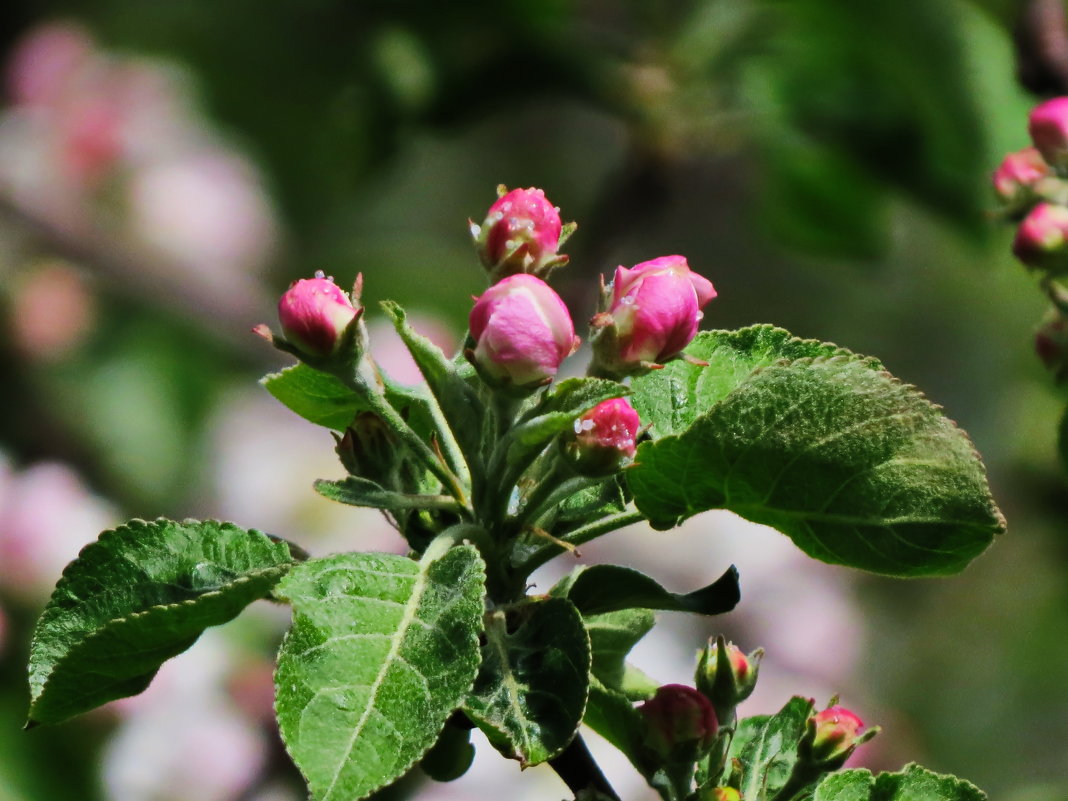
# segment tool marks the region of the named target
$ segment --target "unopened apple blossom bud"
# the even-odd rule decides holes
[[[853,712],[845,707],[836,704],[811,716],[806,723],[806,730],[799,743],[798,750],[799,761],[827,770],[834,770],[841,766],[857,747],[873,737],[878,731],[877,727],[866,732],[862,720]]]
[[[1036,185],[1051,175],[1051,169],[1036,148],[1030,147],[1007,155],[992,175],[994,191],[1004,206],[1013,209],[1023,209],[1036,198]]]
[[[561,441],[568,461],[579,474],[590,476],[609,475],[619,469],[622,464],[634,457],[636,450],[636,440],[642,424],[637,413],[624,397],[604,401],[576,419],[572,431],[568,432]]]
[[[578,344],[569,312],[560,297],[542,280],[532,275],[519,274],[508,277],[491,286],[478,299],[469,316],[470,333],[476,345],[467,355],[484,378],[499,387],[528,391],[551,381],[563,360],[574,351]]]
[[[1044,102],[1033,109],[1029,118],[1029,131],[1033,144],[1047,162],[1058,171],[1068,168],[1068,97],[1058,97]]]
[[[558,209],[547,199],[543,190],[532,187],[528,189],[516,189],[503,193],[490,208],[482,225],[471,224],[471,231],[481,260],[494,282],[516,273],[529,273],[545,278],[552,269],[567,263],[569,257],[557,254],[558,249],[575,226],[563,227]]]
[[[701,790],[698,795],[699,801],[743,801],[738,790],[732,787],[715,787]]]
[[[1033,268],[1059,271],[1068,267],[1068,207],[1044,202],[1035,206],[1020,223],[1013,244],[1013,253],[1024,264]]]
[[[1054,306],[1046,315],[1035,333],[1035,351],[1045,367],[1052,373],[1058,381],[1062,381],[1068,374],[1068,320],[1062,312]]]
[[[331,280],[318,273],[314,278],[295,281],[281,297],[278,308],[279,318],[285,339],[301,354],[317,359],[328,357],[336,351],[343,334],[350,324],[360,316],[362,309],[354,306],[348,294]]]
[[[647,724],[645,743],[665,761],[682,762],[693,761],[701,757],[712,746],[718,726],[714,710],[709,700],[696,689],[682,685],[670,684],[659,687],[654,697],[638,707]]]
[[[760,662],[764,654],[763,649],[758,649],[747,655],[721,635],[706,645],[699,655],[695,678],[697,687],[711,700],[716,711],[718,720],[724,725],[730,725],[736,707],[751,695],[756,685]]]
[[[607,306],[591,320],[595,374],[617,377],[646,372],[679,355],[696,335],[703,307],[717,295],[710,281],[690,270],[685,256],[674,255],[662,257],[641,263],[632,268],[618,267],[613,282],[603,301]]]

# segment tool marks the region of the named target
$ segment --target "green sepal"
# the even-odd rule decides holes
[[[29,662],[30,702],[27,725],[58,722],[115,699],[140,693],[147,687],[163,662],[190,647],[205,628],[227,622],[253,601],[265,597],[303,552],[258,531],[243,529],[229,523],[189,520],[178,522],[160,519],[152,522],[135,520],[103,533],[67,566],[34,631]]]
[[[484,605],[484,564],[474,546],[457,546],[444,551],[437,539],[419,562],[393,554],[349,553],[308,561],[287,575],[275,592],[294,607],[294,623],[281,645],[275,677],[277,721],[287,749],[306,778],[314,801],[357,801],[399,778],[436,742],[447,720],[464,699],[479,668],[478,638]]]
[[[481,728],[491,743],[506,757],[517,759],[524,767],[542,763],[561,753],[575,736],[586,707],[591,660],[590,641],[579,613],[570,602],[558,597],[531,601],[487,614],[481,665],[477,679],[463,707],[464,713]]]

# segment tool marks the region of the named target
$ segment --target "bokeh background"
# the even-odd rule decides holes
[[[773,711],[795,693],[842,700],[886,731],[860,754],[860,764],[893,769],[910,760],[967,777],[1006,801],[1049,801],[1068,797],[1068,497],[1055,437],[1064,401],[1031,349],[1046,304],[1033,278],[1009,256],[1010,229],[996,220],[987,177],[1004,152],[1026,145],[1026,113],[1040,95],[1067,91],[1068,40],[1058,0],[790,0],[519,0],[392,3],[381,0],[182,0],[6,0],[0,7],[0,630],[0,801],[295,801],[305,796],[271,726],[271,657],[286,623],[284,611],[262,603],[164,667],[150,691],[61,726],[20,732],[27,700],[24,668],[31,628],[64,564],[101,530],[129,517],[218,516],[298,541],[316,554],[342,549],[400,550],[400,541],[374,513],[332,505],[310,490],[312,478],[339,476],[328,434],[294,418],[255,383],[286,362],[250,333],[290,281],[321,269],[346,284],[362,271],[367,305],[396,298],[442,343],[459,340],[472,296],[485,286],[468,238],[466,218],[481,219],[498,186],[541,186],[579,228],[557,285],[579,321],[590,314],[597,274],[667,253],[682,253],[721,293],[705,313],[709,328],[769,322],[880,357],[897,376],[920,387],[970,432],[987,465],[1010,531],[959,578],[896,582],[811,563],[776,533],[712,512],[666,534],[636,527],[584,549],[584,560],[617,559],[645,569],[677,591],[699,586],[737,562],[744,596],[737,612],[711,622],[664,614],[655,636],[636,650],[638,664],[665,681],[688,681],[695,649],[714,632],[770,651],[748,713]],[[548,770],[520,771],[484,746],[470,775],[445,786],[413,774],[384,797],[558,799],[567,791]],[[626,763],[591,738],[624,798],[650,798]],[[375,353],[399,377],[415,379],[396,341],[372,324]]]

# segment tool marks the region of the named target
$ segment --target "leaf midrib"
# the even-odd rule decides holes
[[[415,585],[405,609],[389,651],[383,661],[378,673],[369,688],[369,701],[354,728],[322,801],[329,800],[344,768],[350,758],[355,744],[368,720],[377,707],[377,693],[390,668],[399,655],[408,630],[416,618],[417,609],[427,586],[426,572],[429,568],[429,564],[420,564],[420,569],[415,575]]]

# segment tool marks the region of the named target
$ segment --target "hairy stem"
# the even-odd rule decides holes
[[[562,537],[561,541],[569,545],[578,546],[610,532],[644,520],[645,516],[636,510],[632,509],[603,518],[579,528]],[[521,576],[528,576],[536,569],[563,551],[564,547],[550,543],[536,551],[515,568],[515,572]]]

